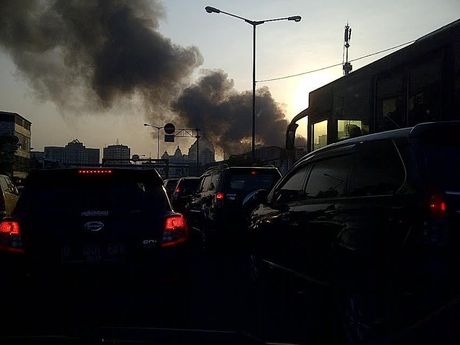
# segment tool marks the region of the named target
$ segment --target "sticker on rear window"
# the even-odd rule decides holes
[[[109,216],[109,211],[107,210],[87,210],[81,212],[81,216],[87,217],[94,216]]]

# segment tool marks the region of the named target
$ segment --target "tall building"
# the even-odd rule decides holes
[[[215,162],[215,152],[213,144],[209,140],[203,136],[199,140],[199,154],[200,152],[199,159],[200,165],[206,165]],[[197,141],[195,141],[189,149],[188,154],[189,161],[196,162],[197,158]]]
[[[75,139],[67,144],[65,147],[50,147],[48,146],[44,148],[44,157],[45,165],[48,163],[54,163],[58,165],[65,166],[95,166],[99,165],[100,155],[100,150],[93,148],[86,148],[82,143]]]
[[[117,145],[109,145],[103,149],[103,165],[130,165],[130,148],[125,145],[115,144]]]
[[[188,176],[190,173],[190,161],[187,155],[182,154],[182,152],[177,145],[174,155],[170,155],[165,151],[161,158],[168,160],[168,177],[177,177]]]
[[[47,147],[44,147],[44,158],[43,156],[44,161],[51,163],[54,163],[63,164],[65,160],[64,157],[64,147],[49,146],[45,146]]]
[[[7,173],[13,176],[22,178],[26,176],[29,169],[30,161],[31,126],[31,122],[20,115],[16,113],[0,111],[0,163],[3,173]]]
[[[199,141],[199,150],[200,154],[199,159],[199,167],[197,167],[197,145],[196,141],[188,150],[188,155],[182,153],[178,145],[176,149],[174,155],[170,155],[165,151],[161,158],[167,160],[168,160],[169,172],[168,177],[177,177],[193,175],[200,175],[203,166],[215,162],[215,154],[213,146],[206,138],[201,138]]]

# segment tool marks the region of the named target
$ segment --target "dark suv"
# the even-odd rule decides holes
[[[250,230],[254,246],[253,267],[254,277],[281,277],[300,284],[291,290],[293,295],[304,289],[308,291],[330,289],[329,298],[335,301],[336,310],[349,341],[358,343],[389,332],[420,316],[458,292],[460,264],[460,143],[458,137],[460,122],[422,123],[414,127],[363,136],[326,146],[305,156],[276,185],[266,197],[259,192],[261,204],[252,214]]]
[[[191,202],[189,210],[191,221],[203,233],[208,241],[227,239],[231,238],[236,239],[243,229],[242,203],[245,197],[250,193],[259,189],[270,189],[279,179],[282,176],[276,167],[229,167],[225,166],[208,169],[201,177],[201,182],[196,195]]]
[[[186,206],[190,201],[193,196],[197,191],[197,189],[201,181],[201,177],[183,177],[178,180],[176,187],[172,195],[171,200],[174,210],[181,212],[183,212]]]
[[[130,264],[149,266],[149,270],[161,265],[167,266],[166,256],[174,261],[174,256],[188,240],[188,229],[183,215],[173,212],[163,187],[162,179],[155,170],[115,169],[73,169],[43,170],[31,172],[11,218],[0,223],[0,251],[19,254],[24,257],[29,269],[42,272],[79,267],[98,267],[111,264],[119,265]]]

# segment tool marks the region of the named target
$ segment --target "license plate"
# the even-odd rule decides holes
[[[102,261],[102,252],[100,247],[98,246],[85,246],[82,251],[83,255],[84,261],[91,263],[99,262]]]
[[[125,251],[125,247],[120,244],[109,244],[106,246],[94,245],[85,245],[82,247],[77,248],[73,248],[69,246],[66,246],[61,249],[61,256],[62,262],[67,263],[89,263],[110,262],[117,261],[124,255]]]

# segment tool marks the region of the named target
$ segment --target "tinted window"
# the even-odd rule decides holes
[[[209,190],[215,190],[217,189],[220,178],[220,174],[218,173],[216,173],[211,176],[211,180],[209,188]]]
[[[211,180],[211,175],[207,175],[209,176],[205,176],[202,183],[200,190],[201,191],[208,191],[210,186]]]
[[[350,194],[355,196],[378,195],[392,194],[403,184],[405,174],[401,159],[392,141],[388,140],[369,142],[360,145],[350,183]]]
[[[178,179],[170,179],[165,181],[165,187],[168,192],[168,193],[172,194],[177,184]]]
[[[118,178],[114,176],[76,176],[72,178],[60,178],[53,175],[53,178],[45,177],[35,179],[34,183],[26,186],[21,196],[18,208],[25,207],[42,215],[51,215],[57,212],[61,214],[72,214],[77,215],[86,211],[90,212],[95,211],[106,212],[110,215],[132,214],[135,218],[139,211],[152,210],[164,210],[168,208],[167,200],[160,184],[148,179],[124,178]]]
[[[178,186],[183,194],[185,195],[194,193],[196,190],[200,182],[200,179],[184,179],[182,180],[181,180]]]
[[[310,198],[327,198],[340,197],[344,195],[348,176],[352,165],[353,160],[352,155],[345,155],[347,156],[336,157],[327,159],[314,163],[307,183],[306,192],[306,196]]]
[[[275,193],[274,199],[276,203],[284,203],[299,200],[305,198],[304,186],[306,175],[307,170],[307,166],[303,166],[298,168],[285,178],[282,184]]]
[[[4,176],[0,176],[0,187],[1,191],[6,192],[8,188],[5,177]]]
[[[235,172],[237,171],[231,173],[227,181],[227,192],[243,192],[247,193],[256,190],[260,189],[264,189],[268,190],[272,188],[274,184],[278,181],[279,177],[277,172],[268,171],[264,171],[258,170],[259,171],[247,170],[249,171]]]
[[[17,192],[16,186],[14,184],[11,180],[11,179],[7,177],[6,180],[8,191],[11,193],[16,194]]]
[[[422,140],[418,148],[420,164],[422,168],[420,172],[424,176],[427,183],[432,187],[440,187],[447,190],[460,191],[460,140],[457,139],[458,133],[453,134],[446,131],[443,137],[429,138]]]

